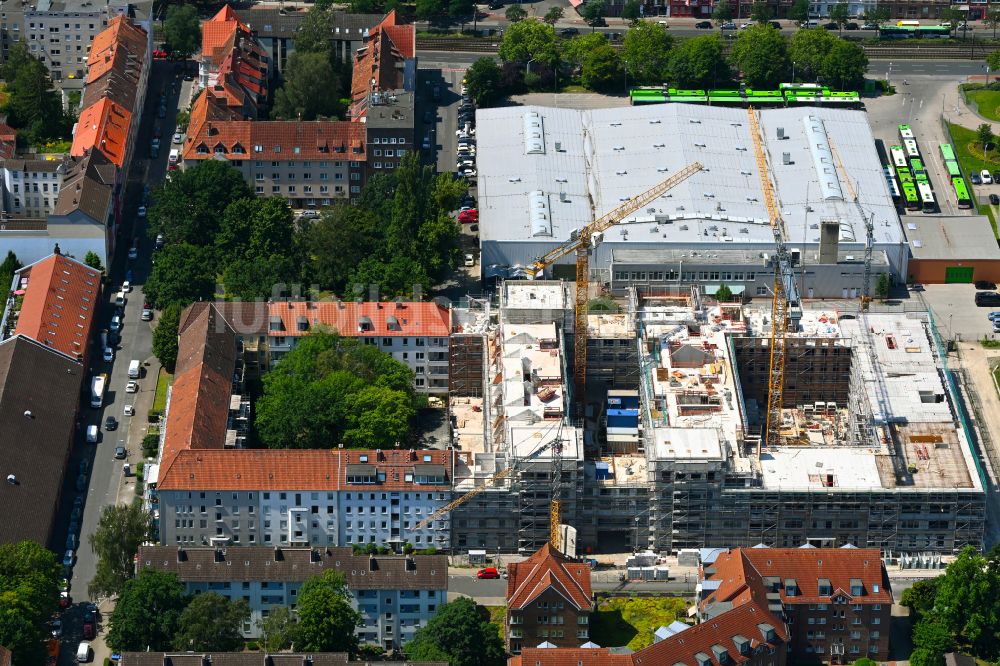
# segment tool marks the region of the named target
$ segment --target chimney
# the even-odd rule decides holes
[[[279,546],[275,546],[273,550],[273,557],[275,562],[283,561],[284,557],[283,556],[283,552]]]
[[[416,564],[415,560],[411,554],[407,554],[405,558],[405,569],[408,571],[416,571]]]
[[[182,547],[177,547],[177,562],[179,563],[187,561],[187,555],[185,549]]]
[[[204,654],[202,657],[202,665],[205,666],[212,666],[212,656],[209,654]]]
[[[839,221],[833,220],[821,220],[819,255],[819,263],[825,265],[836,265],[838,258],[839,230]]]
[[[370,554],[369,559],[369,571],[372,572],[378,570],[378,563],[374,555],[375,554]]]
[[[223,562],[225,558],[225,550],[217,547],[214,552],[214,562]]]

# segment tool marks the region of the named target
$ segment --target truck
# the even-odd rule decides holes
[[[131,360],[128,370],[128,377],[131,379],[138,379],[140,376],[140,360]]]
[[[94,377],[92,381],[92,386],[91,407],[97,409],[103,405],[103,400],[107,382],[107,374],[101,374]]]

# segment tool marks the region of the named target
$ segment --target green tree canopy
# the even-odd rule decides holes
[[[513,24],[523,21],[527,16],[527,11],[518,4],[510,5],[505,11],[505,17],[507,21]]]
[[[57,606],[61,567],[54,554],[31,540],[0,545],[0,644],[12,651],[15,665],[40,666],[45,663],[44,640],[49,637],[47,623]]]
[[[792,6],[789,10],[788,15],[790,19],[800,23],[807,21],[809,16],[810,3],[809,0],[794,0]]]
[[[990,52],[987,56],[986,60],[989,67],[992,72],[1000,71],[1000,50],[995,50]]]
[[[296,632],[296,648],[303,651],[316,652],[345,652],[353,656],[357,654],[359,643],[354,629],[362,623],[362,617],[350,604],[343,574],[330,570],[306,580],[299,592],[297,605],[298,625]]]
[[[12,250],[8,250],[4,260],[0,265],[0,296],[5,297],[8,292],[13,280],[14,273],[23,267]]]
[[[844,89],[860,89],[864,83],[864,77],[868,67],[868,58],[861,46],[839,39],[833,45],[823,61],[822,74],[823,78],[828,84]]]
[[[728,63],[723,54],[722,40],[716,35],[704,35],[685,40],[671,51],[668,66],[672,81],[679,87],[686,88],[708,89],[717,87],[730,79],[731,75]]]
[[[755,0],[751,7],[751,18],[754,22],[761,23],[767,22],[772,18],[772,14],[770,8],[764,0]]]
[[[993,33],[992,37],[996,40],[996,35],[997,27],[1000,26],[1000,8],[989,8],[984,19],[984,24],[988,27],[992,29]]]
[[[586,0],[579,6],[578,10],[580,15],[588,25],[595,29],[607,13],[607,0]]]
[[[498,51],[500,58],[505,61],[525,63],[532,59],[554,65],[558,58],[558,51],[556,34],[553,26],[534,20],[525,20],[514,23],[505,29]],[[517,4],[510,7],[518,7]]]
[[[125,585],[134,575],[134,559],[140,544],[147,540],[152,531],[152,519],[139,500],[130,504],[110,504],[103,507],[96,530],[88,538],[92,550],[97,556],[98,560],[95,575],[87,589],[91,597],[110,597],[118,595],[123,591]]]
[[[257,626],[260,633],[260,645],[262,650],[273,653],[290,648],[294,642],[297,629],[297,619],[289,608],[284,606],[272,606],[267,616],[260,618],[257,622]]]
[[[272,113],[277,118],[291,120],[311,121],[320,118],[341,118],[346,110],[337,95],[331,95],[330,91],[340,90],[341,82],[327,54],[296,51],[289,57],[285,68],[283,85],[275,92],[275,98]]]
[[[501,97],[501,70],[493,58],[483,57],[475,61],[466,72],[465,76],[467,92],[475,104],[481,108],[491,106]]]
[[[332,8],[315,4],[306,14],[295,33],[295,52],[320,54],[326,56],[328,61],[332,61],[334,57],[333,39],[335,18]]]
[[[69,136],[72,122],[64,112],[59,94],[55,91],[47,68],[41,61],[30,55],[24,42],[15,42],[11,48],[11,56],[3,69],[8,99],[1,110],[7,114],[6,123],[19,131],[19,140],[31,144],[36,144]]]
[[[164,30],[167,41],[173,50],[178,52],[186,58],[198,51],[201,45],[201,29],[196,7],[188,4],[170,5],[167,9]]]
[[[850,16],[849,5],[845,2],[839,2],[830,8],[829,15],[830,21],[836,23],[841,33],[845,24],[849,21]]]
[[[490,623],[488,610],[466,597],[461,597],[440,607],[434,617],[414,634],[413,638],[405,647],[406,656],[413,661],[447,661],[450,666],[503,666],[506,660],[504,648],[495,626]]]
[[[816,80],[823,73],[827,56],[831,51],[838,38],[829,31],[822,28],[799,29],[790,40],[789,53],[790,57],[795,63],[795,69],[799,79],[806,81]]]
[[[175,368],[178,351],[178,343],[179,325],[182,306],[178,303],[170,303],[163,309],[152,335],[152,351],[162,365],[168,372],[173,373]]]
[[[642,5],[640,0],[627,0],[623,7],[621,17],[634,25],[639,21],[642,15],[641,9]]]
[[[244,599],[232,601],[214,592],[204,592],[193,597],[179,616],[177,630],[173,639],[173,647],[178,650],[189,650],[199,652],[230,652],[237,651],[243,647],[242,625],[250,618],[250,607]]]
[[[209,299],[215,292],[215,273],[212,249],[184,243],[169,244],[160,252],[144,290],[145,296],[153,306],[161,309],[173,303],[185,306],[195,301]]]
[[[626,62],[629,76],[636,84],[661,84],[666,80],[673,39],[659,23],[644,21],[633,26],[626,33],[621,54],[622,60]]]
[[[83,263],[88,266],[102,272],[105,270],[100,258],[96,252],[88,251],[85,256]]]
[[[712,15],[713,20],[718,23],[721,24],[731,20],[733,16],[732,8],[730,4],[729,0],[720,0],[715,6]]]
[[[910,587],[903,591],[900,601],[900,604],[909,608],[914,622],[919,622],[921,618],[930,613],[934,607],[937,591],[941,577],[917,581]]]
[[[549,8],[543,18],[544,22],[550,25],[554,25],[564,17],[564,11],[562,7],[554,6]]]
[[[790,60],[788,56],[786,42],[778,30],[769,24],[759,24],[742,31],[733,47],[731,59],[735,67],[741,71],[748,85],[754,88],[776,88],[780,82],[787,79],[790,69]]]
[[[607,36],[603,33],[592,32],[586,34],[578,35],[565,42],[562,55],[563,61],[573,68],[581,68],[588,55],[594,50],[608,46]]]
[[[624,86],[622,64],[616,49],[606,44],[590,51],[584,59],[581,74],[581,83],[589,89],[599,91],[611,91],[618,87]]]
[[[261,440],[271,448],[329,448],[341,445],[368,448],[390,448],[408,438],[412,420],[415,415],[412,371],[408,367],[370,345],[329,332],[317,331],[305,337],[263,377],[264,393],[258,402],[256,425]]]
[[[991,125],[987,123],[982,123],[977,128],[976,134],[977,138],[977,142],[981,148],[985,151],[989,149],[993,143],[995,137],[994,136]]]
[[[109,621],[107,644],[113,649],[119,651],[169,650],[178,625],[179,619],[188,602],[183,585],[174,574],[144,568],[137,576],[126,583]]]
[[[234,201],[255,196],[238,171],[225,162],[214,160],[203,160],[194,166],[181,171],[175,171],[170,179],[154,191],[153,202],[148,214],[148,233],[151,239],[161,232],[167,241],[167,248],[176,243],[189,243],[195,245],[212,245],[219,230],[222,212]]]

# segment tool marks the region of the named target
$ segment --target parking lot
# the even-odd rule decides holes
[[[1000,340],[1000,334],[994,333],[992,324],[986,317],[992,311],[1000,311],[1000,307],[977,307],[974,302],[975,287],[971,284],[936,284],[925,286],[922,292],[911,292],[911,298],[915,298],[925,303],[933,315],[940,334],[943,338],[964,341],[976,341],[984,338]]]

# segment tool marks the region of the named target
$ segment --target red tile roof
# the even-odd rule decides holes
[[[147,47],[146,32],[140,27],[133,24],[125,16],[117,16],[110,20],[107,27],[94,37],[88,55],[87,66],[88,64],[87,81],[88,85],[107,73],[113,66],[120,51],[124,55],[131,55],[136,67],[142,63],[146,53]]]
[[[374,465],[380,473],[385,473],[385,479],[374,486],[382,490],[402,490],[422,488],[432,490],[435,486],[429,485],[416,485],[411,481],[406,481],[406,474],[414,472],[414,466],[430,465],[443,466],[447,485],[436,486],[439,488],[449,488],[453,477],[453,457],[450,451],[434,450],[424,450],[418,451],[406,449],[380,450],[346,450],[338,451],[341,457],[344,471],[340,481],[340,487],[344,489],[373,489],[372,484],[358,484],[347,482],[347,465]]]
[[[508,609],[520,610],[526,608],[540,595],[549,590],[554,590],[579,610],[593,610],[593,605],[589,566],[574,562],[547,543],[523,562],[508,564],[507,599]]]
[[[231,41],[234,34],[239,30],[249,33],[249,28],[239,18],[236,13],[230,6],[226,5],[211,19],[202,24],[202,55],[212,57],[215,52],[227,46],[227,42]]]
[[[352,104],[351,115],[355,120],[365,115],[367,108],[368,97],[370,93],[403,89],[403,61],[415,58],[415,26],[411,24],[400,24],[395,10],[389,12],[383,20],[369,32],[369,36],[364,46],[355,53],[351,88]]]
[[[99,304],[101,281],[100,272],[62,255],[52,255],[22,269],[17,275],[23,280],[27,278],[27,285],[14,334],[24,335],[75,359],[86,354],[95,311]]]
[[[632,666],[632,654],[616,653],[610,653],[607,648],[561,648],[557,649],[535,648],[523,648],[520,655],[508,659],[508,666],[566,666]]]
[[[305,336],[317,325],[337,330],[342,336],[389,337],[447,337],[450,333],[450,310],[437,304],[422,302],[383,303],[369,302],[364,303],[321,301],[317,302],[276,302],[269,305],[269,317],[281,319],[282,331],[274,334],[287,337]],[[299,330],[300,317],[307,323],[307,331]],[[362,322],[366,328],[361,330]]]
[[[183,160],[201,160],[221,156],[231,160],[312,160],[365,161],[365,127],[346,121],[259,121],[241,120],[239,114],[228,108],[216,91],[205,90],[196,100],[192,107],[189,130],[183,149]]]
[[[706,599],[703,604],[725,601],[741,602],[752,596],[758,599],[768,591],[765,576],[780,579],[779,590],[783,603],[821,603],[829,601],[830,595],[819,595],[819,579],[829,580],[833,594],[842,594],[852,603],[893,603],[888,579],[878,549],[753,548],[732,550],[720,554],[713,564],[706,565],[705,578],[720,581],[720,587]],[[864,593],[858,597],[851,594],[851,580],[860,580]],[[790,579],[796,580],[797,593],[793,596],[787,594],[784,582]]]
[[[132,116],[130,111],[106,98],[104,98],[82,111],[76,126],[71,153],[73,157],[82,157],[92,148],[99,150],[112,162],[120,168],[124,165],[127,142]]]

